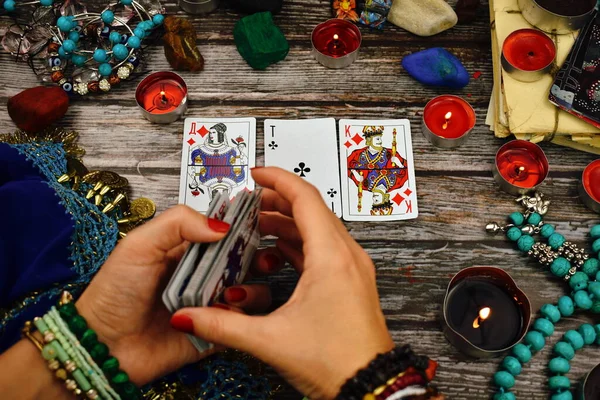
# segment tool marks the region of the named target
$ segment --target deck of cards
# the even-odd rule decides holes
[[[299,120],[281,120],[267,119],[264,123],[265,166],[276,166],[287,170],[306,180],[318,188],[325,202],[333,213],[347,221],[391,221],[413,219],[418,217],[417,195],[412,147],[410,124],[409,120],[340,120],[338,127],[334,118]],[[184,130],[179,202],[205,213],[214,198],[221,193],[233,198],[241,192],[254,189],[254,183],[250,175],[250,168],[255,167],[256,153],[256,120],[252,118],[186,118]]]
[[[232,202],[225,193],[216,193],[207,211],[207,216],[230,224],[230,229],[226,236],[218,242],[208,244],[204,243],[191,244],[182,258],[177,268],[163,293],[162,299],[169,311],[174,312],[183,307],[206,307],[218,300],[226,288],[243,282],[261,238],[258,229],[258,221],[260,210],[261,190],[252,192],[240,191]],[[200,353],[207,350],[213,346],[196,337],[188,336]]]

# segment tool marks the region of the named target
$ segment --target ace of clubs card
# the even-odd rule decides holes
[[[331,118],[323,119],[295,120],[282,120],[266,119],[264,126],[265,160],[265,166],[276,166],[296,174],[317,187],[327,205],[338,217],[342,217],[341,189],[338,171],[339,167],[337,151],[336,130],[335,120]]]
[[[187,205],[204,214],[208,210],[210,202],[219,193],[226,193],[231,200],[242,190],[250,191],[254,189],[254,183],[250,174],[250,168],[255,167],[256,151],[256,118],[186,118],[184,128],[179,197],[179,203]]]
[[[405,120],[339,120],[340,165],[343,203],[343,219],[349,221],[388,221],[413,219],[418,216],[417,196],[412,149],[410,122]]]

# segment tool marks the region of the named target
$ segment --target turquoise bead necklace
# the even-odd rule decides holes
[[[555,227],[543,221],[543,216],[547,213],[550,204],[540,192],[533,196],[523,196],[515,200],[524,206],[525,211],[512,213],[508,217],[508,224],[504,226],[494,223],[487,224],[486,230],[491,234],[503,233],[516,244],[519,250],[533,257],[542,265],[550,268],[551,273],[567,282],[572,290],[570,294],[560,298],[556,304],[546,304],[540,308],[541,317],[536,320],[522,342],[513,347],[512,354],[504,359],[493,379],[499,390],[494,396],[494,400],[515,400],[516,396],[509,391],[515,384],[515,378],[521,373],[523,364],[529,362],[534,354],[540,351],[546,344],[546,338],[553,335],[555,326],[562,318],[572,316],[577,309],[600,314],[600,257],[591,257],[574,244],[566,241],[563,235],[555,231]],[[600,325],[583,324],[576,330],[568,330],[553,349],[554,356],[549,363],[549,370],[552,375],[548,380],[548,385],[551,392],[551,400],[573,400],[571,381],[566,375],[570,370],[570,362],[574,357],[576,351],[582,349],[585,345],[600,344]],[[592,252],[597,255],[600,251],[600,225],[595,225],[590,232],[592,243]],[[539,235],[546,243],[536,241],[533,235]]]

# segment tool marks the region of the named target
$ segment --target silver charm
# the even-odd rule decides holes
[[[535,212],[543,216],[547,213],[551,202],[548,200],[543,200],[544,195],[540,192],[536,192],[533,196],[529,196],[525,195],[520,197],[516,199],[516,203],[517,202],[524,206],[527,210],[526,214],[525,212],[526,217],[531,213]]]

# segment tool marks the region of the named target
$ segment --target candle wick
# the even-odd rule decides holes
[[[166,103],[168,100],[166,96],[166,93],[163,91],[160,92],[161,97],[161,101],[164,103]]]
[[[532,57],[536,55],[535,54],[534,51],[530,51],[528,54],[528,56]]]
[[[525,167],[523,166],[521,166],[517,168],[516,172],[517,176],[519,176],[525,171]]]
[[[450,123],[452,115],[452,112],[448,112],[445,116],[445,121],[442,127],[443,127],[443,130],[446,130],[448,127]]]

